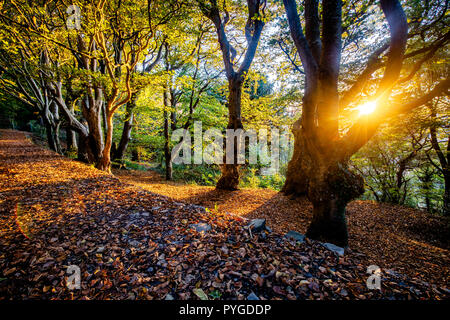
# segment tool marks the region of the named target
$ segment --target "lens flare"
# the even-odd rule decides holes
[[[376,109],[377,103],[374,101],[369,101],[361,105],[357,108],[359,111],[359,115],[367,115],[371,113]]]

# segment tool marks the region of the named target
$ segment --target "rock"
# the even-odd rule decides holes
[[[290,230],[292,231],[287,232],[285,235],[286,238],[295,240],[301,243],[303,243],[305,238],[306,237],[302,234],[298,232],[294,231]]]
[[[190,207],[191,208],[195,210],[199,210],[201,212],[206,212],[206,208],[202,206],[193,204],[191,204]]]
[[[323,246],[339,255],[339,256],[343,256],[345,252],[344,248],[340,247],[330,243],[323,243]]]
[[[193,224],[189,226],[194,229],[198,232],[207,232],[211,230],[211,226],[209,224],[205,223],[196,223],[198,224]]]
[[[147,273],[152,274],[154,272],[154,268],[152,267],[148,267],[150,268],[147,268],[146,272],[147,270]]]
[[[105,247],[103,246],[99,247],[98,248],[96,251],[97,253],[101,253],[105,251]]]
[[[141,215],[145,217],[149,217],[149,212],[142,212]]]
[[[247,300],[260,300],[258,296],[253,292],[252,292],[248,295]]]
[[[246,226],[253,232],[260,232],[264,230],[265,230],[266,226],[265,227],[266,221],[266,219],[254,219],[250,221],[250,223]]]
[[[171,294],[167,294],[165,298],[165,300],[174,300],[174,298]]]
[[[130,246],[136,247],[140,246],[140,242],[136,240],[131,240],[129,241],[129,245],[132,245]]]

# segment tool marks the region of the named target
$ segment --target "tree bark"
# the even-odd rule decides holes
[[[284,185],[281,191],[286,195],[295,198],[306,195],[307,191],[308,181],[307,176],[305,173],[305,165],[304,161],[305,157],[304,152],[304,146],[302,146],[302,140],[300,136],[302,134],[301,127],[301,118],[294,123],[292,131],[294,136],[294,149],[292,159],[289,161],[286,176],[286,180]]]
[[[49,148],[53,151],[57,152],[57,150],[53,127],[52,126],[48,121],[44,121],[46,131],[47,141]]]
[[[66,138],[67,150],[73,151],[77,152],[78,149],[76,135],[75,131],[73,131],[68,125],[66,128]]]
[[[345,216],[346,206],[349,202],[360,195],[364,193],[364,182],[362,177],[353,173],[349,170],[346,162],[341,162],[331,161],[320,166],[314,165],[309,172],[309,180],[308,197],[313,205],[313,218],[306,234],[309,238],[332,243],[344,247],[348,245],[348,236],[346,220]]]
[[[126,108],[126,115],[125,113],[126,119],[124,124],[120,141],[114,153],[113,151],[113,156],[115,160],[123,160],[124,155],[129,143],[131,139],[131,134],[133,125],[134,115],[134,111],[136,94],[133,95]]]
[[[89,160],[90,163],[94,163],[97,168],[102,156],[104,146],[104,142],[102,124],[102,116],[101,107],[102,103],[101,99],[97,100],[91,99],[86,97],[83,102],[83,108],[82,106],[83,115],[88,125],[89,130],[86,148]]]
[[[111,154],[110,152],[112,143],[113,127],[113,120],[112,122],[113,114],[111,113],[107,113],[106,116],[106,121],[105,125],[106,127],[106,131],[105,144],[101,154],[101,156],[96,166],[96,168],[97,168],[103,171],[110,172],[111,158]]]
[[[172,180],[172,168],[171,153],[169,141],[170,140],[169,133],[169,113],[167,109],[170,107],[169,90],[167,84],[164,88],[163,96],[164,108],[163,114],[164,122],[164,148],[165,168],[165,172],[166,180]]]
[[[243,76],[236,75],[233,79],[229,80],[229,90],[228,103],[229,119],[227,129],[237,130],[243,128],[241,120],[241,98],[243,82]],[[235,135],[234,137],[233,163],[230,164],[225,162],[221,167],[221,176],[216,185],[216,189],[227,190],[237,190],[239,182],[239,164],[237,163],[238,145],[239,141]],[[225,144],[224,160],[226,158],[226,142]]]
[[[443,205],[443,215],[446,216],[450,216],[450,172],[447,172],[447,174],[444,178],[444,186]]]

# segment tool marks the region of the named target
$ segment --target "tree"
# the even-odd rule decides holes
[[[229,117],[227,129],[238,130],[243,128],[241,117],[241,99],[243,83],[253,61],[264,24],[264,10],[267,3],[263,0],[247,0],[248,17],[245,26],[245,36],[247,44],[247,48],[242,62],[237,70],[235,70],[236,58],[236,50],[229,40],[225,29],[230,20],[230,15],[228,11],[226,1],[223,2],[223,18],[217,0],[206,1],[200,0],[198,2],[202,13],[212,21],[216,29],[217,37],[222,55],[225,69],[225,73],[228,81],[228,95],[227,106],[229,113]],[[216,188],[221,189],[236,190],[239,183],[239,166],[237,163],[237,136],[234,139],[234,163],[221,165],[222,174],[217,183]],[[239,4],[234,5],[239,6]]]
[[[300,57],[305,73],[305,89],[302,106],[302,117],[294,124],[293,131],[295,139],[294,155],[289,164],[288,175],[296,175],[294,188],[298,194],[306,194],[313,205],[313,218],[306,235],[311,238],[344,246],[348,245],[348,235],[345,216],[346,204],[363,193],[363,178],[349,170],[348,161],[375,133],[379,125],[388,119],[401,113],[407,113],[429,101],[447,90],[450,84],[450,80],[446,79],[440,82],[428,93],[423,96],[407,102],[389,101],[390,96],[398,82],[404,60],[408,34],[407,19],[399,0],[381,0],[380,5],[388,24],[390,40],[388,45],[384,45],[375,51],[361,75],[348,90],[339,96],[338,85],[342,47],[342,1],[326,0],[322,1],[322,18],[319,20],[319,0],[306,0],[304,12],[305,34],[302,27],[295,0],[283,0],[292,37]],[[370,101],[376,101],[376,110],[369,116],[362,116],[353,123],[343,135],[340,131],[339,123],[342,109],[359,99],[359,95],[372,74],[384,66],[383,76],[378,81]],[[385,62],[378,57],[388,49]]]
[[[429,127],[431,146],[437,157],[438,161],[437,163],[427,154],[430,162],[438,171],[443,176],[444,180],[443,210],[443,215],[450,216],[450,135],[444,132],[441,139],[439,139],[438,128],[443,127],[442,123],[448,123],[448,111],[441,113],[441,117],[438,118],[437,108],[434,104],[429,104],[431,119],[432,120]]]

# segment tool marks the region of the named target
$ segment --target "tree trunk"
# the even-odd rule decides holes
[[[103,171],[110,172],[111,160],[111,148],[112,144],[113,128],[113,123],[112,119],[114,114],[108,113],[106,115],[106,125],[105,123],[106,131],[105,144],[100,158],[96,166],[96,168],[97,168]]]
[[[164,142],[165,140],[164,146],[165,168],[166,181],[167,180],[172,180],[172,170],[171,153],[169,141],[170,137],[169,136],[169,113],[167,109],[168,109],[170,105],[170,101],[169,96],[168,87],[166,86],[163,93],[164,105],[163,117],[164,119]]]
[[[54,131],[52,126],[48,121],[44,121],[45,126],[46,130],[47,141],[49,148],[53,151],[57,152],[56,142],[54,136]]]
[[[59,136],[60,130],[60,122],[58,121],[55,126],[54,129],[54,137],[56,149],[57,153],[62,154],[63,154],[60,140]]]
[[[342,162],[336,162],[323,159],[325,163],[321,166],[314,165],[309,172],[310,176],[309,179],[308,197],[313,204],[313,219],[307,231],[306,236],[312,239],[335,244],[344,247],[348,246],[348,240],[347,225],[345,216],[346,206],[350,201],[360,195],[364,192],[364,182],[362,177],[349,171],[347,164]]]
[[[89,137],[87,136],[79,135],[78,138],[78,147],[77,160],[86,163],[90,163],[90,158],[92,158],[93,157],[89,155],[88,151]]]
[[[136,162],[140,162],[140,153],[138,148],[134,148],[132,151],[132,158],[131,160]]]
[[[301,118],[294,123],[292,131],[294,136],[294,150],[292,158],[289,162],[286,175],[286,180],[281,192],[288,196],[292,196],[294,198],[306,195],[308,182],[307,177],[304,172],[305,168],[305,164],[303,163],[304,153],[304,148],[302,145],[302,139],[300,138],[301,132]]]
[[[241,120],[241,97],[243,81],[243,76],[237,75],[229,81],[229,92],[228,101],[229,121],[226,129],[238,130],[243,128]],[[237,190],[239,182],[239,165],[237,164],[238,144],[239,142],[236,136],[234,139],[233,163],[224,163],[221,167],[221,176],[216,185],[216,189],[227,190]],[[226,159],[226,140],[225,146],[224,159]]]
[[[74,151],[76,152],[78,149],[76,135],[75,131],[71,130],[71,128],[70,127],[66,127],[66,136],[67,150]]]
[[[443,215],[448,217],[449,215],[450,217],[450,172],[445,173],[444,171],[444,187],[443,206]]]
[[[95,163],[97,167],[101,159],[104,148],[104,143],[102,125],[102,114],[101,109],[102,101],[90,99],[86,97],[82,105],[83,115],[86,120],[88,124],[89,132],[87,141],[86,150],[88,155],[88,159],[90,163]]]
[[[130,140],[131,140],[131,135],[133,124],[134,117],[133,110],[135,106],[135,99],[132,97],[126,108],[126,120],[123,127],[121,138],[116,150],[113,154],[114,161],[115,160],[122,160]]]

